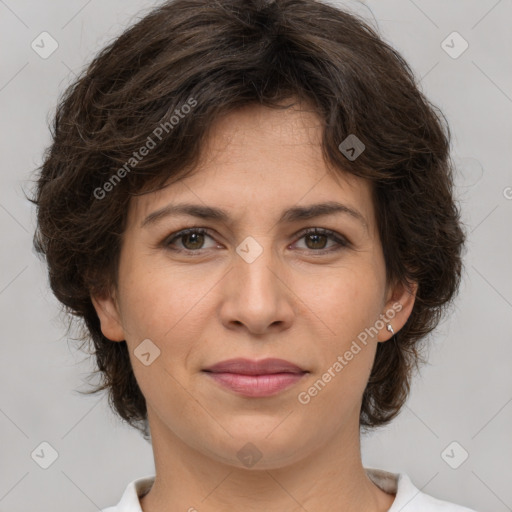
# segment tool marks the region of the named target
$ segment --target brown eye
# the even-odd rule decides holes
[[[181,236],[183,246],[187,249],[191,250],[200,249],[204,242],[204,234],[196,233],[189,233]]]
[[[306,241],[306,244],[310,249],[324,249],[326,245],[328,238],[326,235],[322,234],[318,234],[312,233],[313,234],[309,234],[304,237],[307,242],[308,240],[312,243],[308,244]]]
[[[301,240],[305,239],[305,249],[299,247],[300,249],[309,250],[315,253],[322,254],[334,252],[349,246],[350,244],[346,238],[332,231],[321,228],[313,228],[301,233]],[[334,243],[330,248],[326,247],[330,238]]]
[[[163,243],[164,246],[172,250],[181,251],[199,252],[200,250],[213,247],[213,245],[209,247],[203,247],[206,238],[214,239],[209,235],[208,235],[206,230],[201,228],[190,228],[176,233],[167,238]],[[175,245],[179,242],[180,243],[176,248]]]

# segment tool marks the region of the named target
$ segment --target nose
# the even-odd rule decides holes
[[[293,303],[294,294],[290,286],[290,275],[285,265],[273,251],[269,245],[265,245],[260,238],[256,245],[253,240],[250,250],[253,254],[248,251],[244,252],[249,246],[239,246],[239,251],[233,255],[233,267],[222,284],[220,313],[222,322],[227,329],[245,330],[252,335],[262,335],[288,329],[291,325],[295,314]],[[255,249],[258,256],[253,260]]]

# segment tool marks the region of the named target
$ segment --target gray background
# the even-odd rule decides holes
[[[452,314],[431,337],[430,362],[416,379],[407,406],[392,424],[363,439],[363,464],[409,475],[415,484],[429,494],[486,512],[512,511],[511,443],[512,405],[512,298],[510,221],[512,216],[511,134],[512,130],[511,1],[374,0],[362,3],[330,2],[363,14],[404,55],[421,81],[422,90],[445,113],[453,133],[453,158],[458,167],[457,192],[469,236],[462,289]],[[50,139],[48,122],[58,96],[99,49],[158,2],[143,0],[66,0],[44,1],[0,0],[0,87],[1,125],[0,222],[2,233],[0,303],[3,341],[0,369],[0,512],[39,510],[90,512],[117,503],[128,482],[154,472],[151,447],[139,434],[120,422],[109,410],[105,396],[82,396],[93,363],[68,340],[58,304],[47,287],[46,270],[31,248],[35,212],[23,195]],[[44,60],[30,46],[43,30],[49,32],[60,46],[51,56]],[[469,48],[457,58],[450,57],[440,44],[455,30],[469,43]],[[46,440],[59,454],[49,469],[42,469],[30,455]],[[455,440],[458,444],[448,458],[441,453]],[[464,450],[470,455],[456,470],[447,465],[459,463]]]

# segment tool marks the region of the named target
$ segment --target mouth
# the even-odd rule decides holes
[[[215,373],[232,373],[246,375],[265,375],[281,373],[303,373],[307,371],[297,365],[288,361],[283,359],[271,358],[264,359],[259,361],[241,358],[237,358],[219,362],[205,369],[204,371]]]
[[[208,376],[223,387],[245,397],[262,397],[273,396],[294,385],[309,372],[295,364],[282,359],[266,359],[259,361],[239,358],[223,361],[203,370]]]

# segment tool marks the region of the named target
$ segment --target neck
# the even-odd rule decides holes
[[[317,447],[306,456],[287,464],[276,464],[272,467],[261,467],[258,462],[251,468],[242,468],[219,460],[187,445],[153,416],[148,409],[155,460],[156,478],[150,492],[140,500],[143,512],[174,512],[178,510],[208,512],[220,512],[236,510],[245,510],[249,512],[303,512],[307,510],[328,510],[348,512],[386,512],[390,507],[395,497],[379,489],[368,477],[362,465],[360,451],[359,427],[342,429],[322,446]]]

